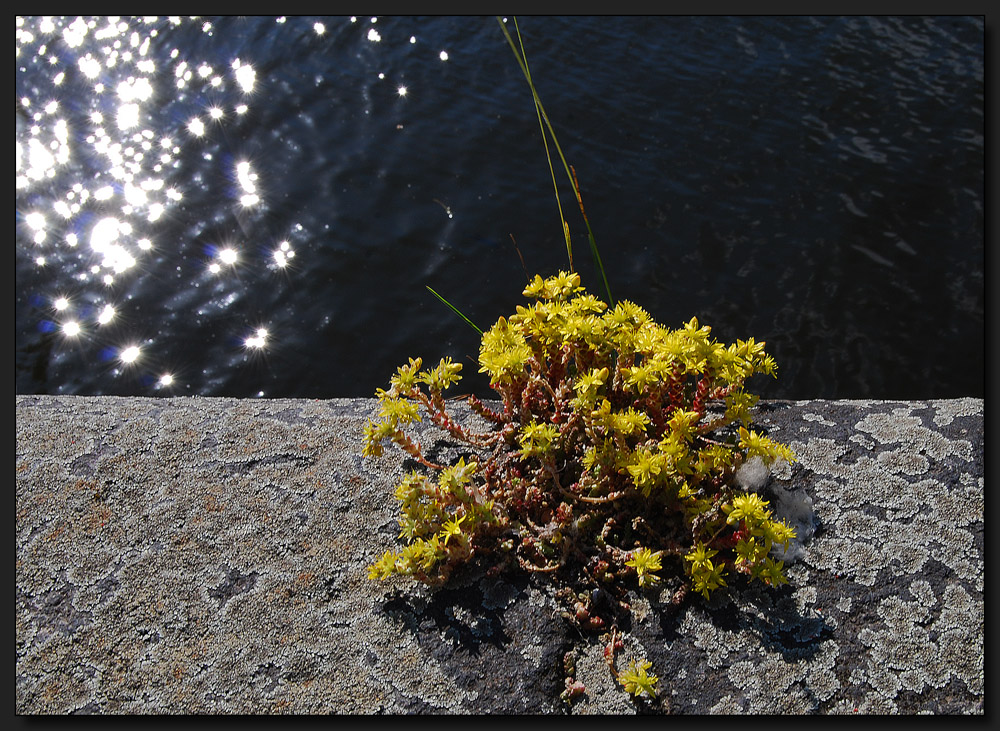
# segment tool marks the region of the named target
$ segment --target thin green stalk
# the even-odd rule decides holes
[[[451,309],[482,336],[485,333],[454,306],[429,286],[425,287],[442,302]]]
[[[526,55],[515,16],[514,21],[520,47],[519,57],[515,48],[515,54],[527,79],[535,101],[535,107],[554,191],[559,216],[565,239],[570,271],[575,271],[572,253],[572,244],[568,224],[563,213],[558,188],[543,122],[544,111],[532,81]],[[501,25],[508,40],[513,49],[513,42],[501,21]],[[553,134],[553,139],[561,157],[563,155]],[[545,123],[549,122],[546,116]]]
[[[582,198],[575,178],[558,142],[555,132],[533,83],[524,53],[523,44],[516,18],[514,22],[521,50],[519,52],[501,17],[497,16],[498,22],[530,87],[536,107],[536,112],[547,128],[561,160],[582,212],[592,254],[596,265],[601,274],[610,305],[614,303],[604,268],[597,249],[595,237],[583,209]],[[556,199],[566,239],[571,271],[573,267],[571,243],[569,236],[568,226],[563,215],[553,171],[553,183],[556,188]],[[551,173],[552,166],[544,129],[541,130]]]

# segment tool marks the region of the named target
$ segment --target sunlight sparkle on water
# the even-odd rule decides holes
[[[38,212],[30,212],[25,217],[25,223],[32,229],[37,232],[40,231],[44,231],[46,224],[44,215]]]
[[[98,316],[97,320],[99,324],[103,325],[112,321],[116,314],[116,309],[111,305],[109,304],[104,306]]]
[[[91,231],[90,244],[94,252],[103,255],[101,266],[110,269],[119,274],[129,269],[136,264],[136,259],[124,244],[117,242],[120,236],[128,236],[132,231],[131,224],[113,217],[105,217],[96,223]]]
[[[237,180],[245,193],[240,198],[241,204],[245,207],[250,207],[256,205],[260,200],[256,192],[256,185],[257,175],[251,170],[249,162],[242,161],[236,164],[236,174]]]
[[[232,266],[238,261],[238,252],[234,249],[230,247],[226,247],[219,250],[216,254],[217,261],[213,261],[209,266],[209,270],[213,273],[218,274],[221,270],[223,265]]]
[[[291,259],[295,256],[295,252],[291,248],[289,242],[283,240],[280,244],[278,249],[274,250],[272,255],[275,263],[278,267],[283,268],[289,265]]]
[[[126,364],[130,364],[135,362],[139,358],[141,351],[139,347],[132,345],[134,346],[129,346],[123,349],[119,355],[121,361]]]
[[[245,347],[252,349],[264,349],[268,335],[268,332],[266,328],[261,327],[256,330],[255,334],[246,338],[245,343]]]
[[[251,229],[224,230],[188,240],[162,235],[173,224],[185,224],[190,210],[201,210],[206,196],[229,202],[228,216],[266,215],[268,191],[250,161],[223,154],[219,141],[235,139],[227,126],[242,123],[261,89],[256,70],[258,60],[248,50],[236,57],[222,41],[223,22],[177,16],[46,17],[16,16],[16,55],[17,59],[15,188],[17,200],[17,248],[29,267],[47,268],[44,300],[58,307],[62,335],[82,338],[71,346],[81,352],[109,347],[104,335],[119,318],[111,299],[132,299],[130,278],[140,284],[145,276],[197,287],[184,263],[193,251],[213,251],[205,266],[215,275],[249,260],[244,273],[250,277],[261,257],[269,270],[287,273],[296,253],[286,235],[306,236],[299,224],[294,232],[266,232],[279,243],[265,251],[228,244]],[[329,36],[335,21],[286,17],[276,18],[277,26],[292,33]],[[114,358],[145,370],[142,333],[135,333],[134,345],[114,346]],[[377,16],[350,17],[350,23],[368,20],[356,42],[380,43],[383,39],[375,27]],[[208,45],[186,47],[168,34],[185,25]],[[245,347],[260,350],[270,343],[268,330],[260,327],[244,338]],[[163,387],[176,382],[160,368],[143,376],[142,383]],[[129,325],[159,327],[140,314],[129,316]],[[396,83],[395,94],[406,98],[408,87]],[[415,45],[417,37],[406,34],[399,41]],[[72,304],[62,292],[73,292]],[[89,337],[101,327],[101,337]]]
[[[235,59],[233,63],[233,67],[237,83],[243,88],[244,92],[249,93],[253,90],[256,74],[254,69],[248,64],[244,64],[239,59]]]
[[[117,120],[118,128],[123,131],[137,126],[139,122],[139,105],[130,103],[128,104],[122,104],[118,109]]]

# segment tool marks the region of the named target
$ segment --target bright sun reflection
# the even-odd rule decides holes
[[[249,162],[241,161],[236,165],[236,172],[237,180],[244,192],[240,199],[241,204],[245,207],[252,207],[261,201],[256,193],[256,185],[257,175],[251,170]]]
[[[132,364],[139,358],[141,351],[138,346],[132,345],[125,348],[120,352],[119,357],[122,362],[126,364]]]
[[[194,259],[215,275],[239,266],[241,272],[253,272],[262,258],[267,269],[288,274],[296,254],[292,241],[309,237],[299,223],[286,233],[268,232],[279,244],[262,252],[238,239],[268,215],[268,180],[261,180],[255,158],[234,157],[221,145],[234,139],[232,126],[242,124],[260,98],[268,98],[270,75],[257,74],[265,59],[253,58],[252,46],[242,45],[240,58],[223,41],[223,21],[174,16],[68,17],[16,16],[16,140],[15,173],[17,245],[28,267],[48,267],[49,291],[40,293],[44,320],[68,338],[78,338],[72,348],[100,348],[100,354],[143,369],[153,367],[138,344],[110,344],[107,340],[121,320],[115,305],[133,297],[132,286],[145,275],[184,286],[200,284],[190,268],[190,249],[213,252],[208,261]],[[190,210],[202,210],[206,195],[230,207],[217,213],[239,221],[242,228],[218,234],[240,245],[164,235],[164,223],[180,222],[191,230],[206,222],[186,220]],[[295,35],[331,36],[335,23],[356,24],[358,16],[321,22],[292,16],[275,18],[278,29]],[[375,16],[361,16],[355,42],[365,46],[383,42]],[[264,351],[273,336],[262,326],[244,338],[245,348]],[[173,46],[171,33],[180,27],[203,38],[206,45]],[[160,371],[143,374],[143,383],[161,388],[177,384],[173,375]],[[221,278],[216,303],[225,306],[241,296]],[[396,96],[408,97],[408,86],[395,84]],[[220,50],[213,58],[198,57],[209,47]],[[407,33],[398,41],[416,45],[417,38]],[[131,333],[135,343],[152,342],[140,333]]]
[[[268,330],[262,327],[257,329],[254,335],[250,336],[245,339],[245,346],[250,349],[264,349],[268,335]]]
[[[237,263],[239,256],[237,250],[231,247],[225,247],[220,249],[216,252],[215,259],[209,265],[209,271],[214,274],[220,273],[223,266],[232,267]]]
[[[276,266],[280,268],[285,268],[290,264],[290,260],[295,256],[295,252],[291,248],[289,242],[284,241],[280,243],[279,248],[272,252],[272,256]]]
[[[235,77],[238,83],[246,93],[250,93],[253,89],[255,82],[256,74],[253,68],[248,64],[241,63],[240,59],[234,59],[233,66]]]
[[[111,305],[109,304],[104,306],[100,312],[97,319],[98,323],[102,325],[108,324],[113,320],[116,314],[116,309]]]

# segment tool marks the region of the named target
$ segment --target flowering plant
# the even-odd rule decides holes
[[[624,300],[612,307],[585,291],[577,274],[562,272],[546,279],[536,275],[523,292],[536,301],[499,320],[483,334],[478,362],[499,398],[491,404],[469,396],[469,405],[492,425],[484,431],[471,431],[448,415],[443,391],[460,380],[462,365],[445,358],[434,368],[422,370],[419,357],[398,369],[387,389],[378,389],[379,415],[364,427],[364,456],[381,456],[386,440],[395,443],[425,469],[406,473],[396,488],[402,549],[386,551],[369,569],[372,580],[403,574],[434,586],[445,581],[457,566],[477,560],[497,571],[509,566],[553,577],[567,606],[566,616],[583,629],[616,631],[618,613],[628,611],[628,590],[657,588],[667,571],[689,577],[673,598],[679,603],[690,586],[707,599],[734,572],[773,586],[786,582],[782,562],[771,557],[772,547],[788,547],[796,531],[773,516],[759,495],[740,491],[734,484],[735,471],[751,457],[767,463],[795,459],[789,448],[747,427],[757,398],[744,389],[745,380],[757,373],[775,375],[776,363],[753,338],[723,346],[694,318],[677,330],[660,326],[639,306]],[[453,465],[436,464],[405,432],[422,415],[471,450]],[[652,694],[655,681],[643,660],[618,676],[628,692]],[[613,601],[595,603],[598,594]]]

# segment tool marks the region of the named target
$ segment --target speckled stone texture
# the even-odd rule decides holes
[[[644,655],[660,678],[658,700],[633,700],[611,679],[598,639],[581,636],[560,618],[550,587],[539,577],[468,578],[435,593],[402,578],[380,583],[367,580],[367,565],[396,542],[394,484],[405,468],[402,456],[390,449],[382,459],[360,459],[361,427],[378,409],[375,400],[265,400],[16,396],[16,714],[399,713],[982,714],[984,697],[984,483],[983,400],[765,402],[757,409],[757,427],[794,448],[800,461],[775,472],[762,489],[778,513],[797,523],[803,540],[789,555],[789,584],[776,589],[733,582],[707,602],[696,596],[674,609],[654,595],[636,596],[621,658]],[[587,691],[569,707],[559,700],[568,652]],[[459,452],[429,429],[421,439],[441,459]]]

